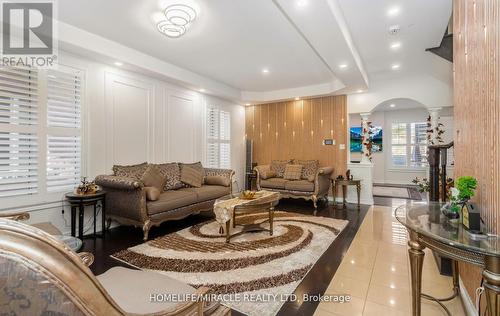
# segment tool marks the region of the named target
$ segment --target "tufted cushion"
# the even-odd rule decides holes
[[[112,169],[115,176],[126,177],[139,181],[145,172],[148,166],[148,165],[145,161],[144,163],[133,165],[114,165]]]
[[[312,182],[314,180],[319,168],[319,161],[317,160],[296,160],[295,163],[303,166],[302,172],[301,179],[307,180]]]
[[[204,169],[200,161],[196,163],[190,164],[181,164],[181,180],[183,183],[192,187],[197,187],[197,188],[201,187],[204,181]]]
[[[287,180],[300,180],[300,179],[302,175],[302,165],[293,164],[291,164],[286,165],[286,166],[283,178]]]
[[[141,180],[145,187],[154,187],[160,192],[162,191],[165,183],[166,178],[160,173],[158,168],[154,165],[149,165],[141,178]]]
[[[285,170],[287,164],[291,163],[291,160],[273,160],[270,165],[270,170],[275,172],[277,177],[283,178]]]
[[[313,192],[314,190],[314,183],[311,182],[306,180],[296,180],[292,181],[289,181],[285,183],[285,189],[288,190],[292,191],[309,192]]]
[[[160,173],[165,179],[165,183],[163,189],[163,191],[173,190],[181,188],[184,186],[180,179],[181,175],[180,174],[180,166],[176,163],[168,163],[164,164],[155,164],[156,167]]]

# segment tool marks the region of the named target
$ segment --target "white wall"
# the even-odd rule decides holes
[[[232,151],[231,164],[237,175],[238,182],[242,185],[244,174],[244,138],[245,132],[243,107],[217,98],[208,96],[162,81],[61,52],[59,63],[84,70],[86,84],[84,90],[83,118],[85,125],[83,129],[83,161],[82,176],[87,176],[92,179],[99,174],[111,174],[112,164],[127,164],[140,163],[145,161],[158,163],[175,161],[180,162],[188,162],[205,161],[205,118],[207,101],[212,105],[222,107],[231,112]],[[44,202],[35,207],[23,208],[31,212],[31,223],[50,222],[68,235],[70,228],[70,213],[67,207],[64,215],[60,214],[63,203],[63,193],[59,199]],[[92,217],[86,216],[85,222],[90,226]],[[20,199],[19,205],[28,205]]]
[[[428,176],[428,172],[427,168],[396,168],[392,166],[391,159],[391,137],[390,133],[392,124],[397,123],[426,122],[429,112],[425,109],[419,108],[413,109],[398,110],[382,111],[374,111],[370,116],[370,120],[374,126],[382,126],[383,130],[383,152],[376,152],[372,154],[373,170],[373,183],[400,184],[410,184],[415,177],[423,178]],[[444,142],[447,143],[453,140],[453,107],[443,108],[441,115],[441,121],[444,125],[443,129],[445,132],[443,135]],[[349,117],[350,126],[360,126],[360,114],[350,114]],[[361,161],[361,153],[350,153],[351,160]],[[452,170],[447,171],[451,175]]]
[[[452,86],[432,76],[406,76],[396,79],[372,82],[368,90],[363,93],[348,95],[347,100],[347,105],[348,113],[356,113],[371,112],[377,105],[388,100],[395,99],[412,99],[423,104],[426,108],[441,107],[448,107],[453,105],[453,90]]]

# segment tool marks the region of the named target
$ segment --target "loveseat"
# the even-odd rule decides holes
[[[143,163],[129,166],[113,166],[113,175],[103,175],[96,177],[95,183],[106,191],[105,209],[108,228],[112,219],[124,225],[132,225],[142,227],[144,235],[144,240],[147,240],[149,231],[152,226],[157,226],[166,221],[181,219],[190,215],[212,210],[215,200],[221,197],[231,194],[234,170],[225,169],[203,168],[201,163],[189,164],[176,163],[158,164]]]
[[[262,165],[255,167],[257,177],[256,184],[258,191],[263,189],[280,192],[282,198],[300,198],[312,201],[316,212],[317,208],[317,201],[322,198],[327,198],[330,186],[330,179],[334,170],[333,167],[319,167],[319,161],[315,160],[274,160],[268,165]]]

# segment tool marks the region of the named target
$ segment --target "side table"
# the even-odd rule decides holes
[[[334,201],[334,206],[338,205],[337,204],[336,201],[336,197],[338,186],[342,186],[343,202],[343,208],[346,208],[346,197],[347,187],[350,185],[354,185],[356,186],[357,196],[357,203],[358,209],[360,206],[360,200],[361,184],[361,180],[360,180],[331,179],[332,185],[332,193]]]
[[[93,238],[97,237],[96,230],[96,219],[97,207],[99,203],[101,208],[102,222],[102,231],[100,237],[104,238],[105,234],[105,197],[106,193],[104,191],[100,191],[94,194],[90,194],[82,195],[71,192],[66,194],[65,196],[71,207],[71,234],[74,238],[76,230],[76,211],[78,208],[78,238],[83,240],[83,225],[85,206],[93,206],[93,214],[94,218],[93,231]]]

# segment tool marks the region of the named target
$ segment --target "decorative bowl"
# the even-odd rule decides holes
[[[241,194],[240,198],[245,199],[254,199],[255,197],[256,192],[255,191],[245,190],[246,191],[242,191]]]

